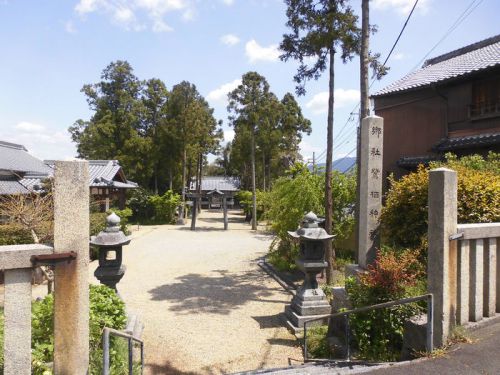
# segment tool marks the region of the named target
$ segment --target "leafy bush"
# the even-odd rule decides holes
[[[297,229],[303,217],[307,212],[312,211],[319,216],[324,215],[324,174],[314,174],[304,166],[299,164],[291,168],[288,172],[288,176],[279,178],[275,182],[272,189],[267,198],[268,206],[265,216],[271,222],[271,226],[279,239],[272,244],[270,251],[269,259],[280,259],[280,264],[272,263],[283,269],[287,264],[289,269],[294,268],[295,249],[290,240],[287,232]],[[332,175],[333,217],[333,224],[332,233],[336,235],[336,240],[342,240],[349,236],[352,230],[354,222],[355,180],[355,176],[334,171]]]
[[[353,308],[361,307],[390,301],[425,293],[425,286],[422,281],[423,267],[418,259],[418,254],[410,250],[399,252],[387,249],[378,253],[377,258],[374,264],[368,267],[367,273],[360,276],[359,281],[351,277],[346,280],[346,289]],[[381,309],[350,315],[349,320],[353,335],[353,340],[359,353],[359,358],[371,360],[386,360],[393,361],[399,358],[402,346],[404,322],[421,311],[421,307],[417,304],[411,304],[389,309]]]
[[[33,243],[33,238],[29,230],[26,229],[17,224],[2,224],[0,227],[0,246],[5,245],[28,244]]]
[[[143,188],[136,188],[138,189],[133,189],[128,193],[127,206],[131,209],[133,214],[132,217],[134,220],[139,221],[150,220],[154,215],[154,208],[151,204],[149,199],[153,194],[147,190]]]
[[[330,357],[330,351],[329,344],[327,339],[328,325],[322,326],[313,326],[307,329],[307,343],[308,353],[311,358],[315,358],[326,359]]]
[[[417,171],[405,176],[398,181],[390,177],[391,188],[387,194],[385,206],[382,211],[381,220],[381,226],[384,242],[392,246],[420,248],[425,247],[428,222],[428,173],[430,168],[447,167],[457,171],[458,179],[458,223],[483,223],[500,221],[500,183],[499,154],[490,153],[487,159],[475,155],[459,159],[451,154],[447,155],[447,161],[443,163],[433,163],[429,168],[419,167]]]
[[[90,374],[95,375],[102,373],[102,350],[101,343],[102,331],[105,326],[116,329],[124,329],[127,321],[124,303],[111,288],[101,285],[97,286],[91,285],[90,290]],[[53,310],[53,295],[48,295],[43,300],[33,302],[32,309],[32,370],[34,375],[46,375],[52,373],[50,364],[53,360],[54,341]],[[111,373],[116,375],[126,373],[128,364],[125,351],[119,349],[122,345],[116,338],[110,338],[110,353]]]
[[[106,221],[107,213],[103,212],[97,212],[95,213],[90,213],[89,220],[89,230],[90,236],[94,236],[105,229],[106,227]]]
[[[252,197],[253,195],[251,191],[242,190],[236,193],[235,197],[238,201],[245,214],[247,222],[251,219],[253,208],[253,202]],[[268,192],[257,190],[256,191],[257,220],[261,220],[267,210],[268,204]]]
[[[179,194],[174,193],[174,192],[170,190],[161,195],[153,195],[149,197],[148,201],[154,209],[154,214],[153,219],[155,222],[173,224],[175,223],[175,217],[176,211],[179,206],[181,202],[181,198]]]

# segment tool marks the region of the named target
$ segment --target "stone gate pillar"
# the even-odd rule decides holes
[[[55,375],[87,374],[89,365],[89,288],[88,284],[89,248],[89,178],[87,161],[56,161],[55,165],[54,186],[54,252],[59,253],[72,251],[77,253],[76,259],[69,263],[60,263],[55,266],[54,314],[54,367]]]

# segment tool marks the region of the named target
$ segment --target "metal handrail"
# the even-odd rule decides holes
[[[103,336],[102,340],[103,344],[103,375],[109,375],[110,371],[109,348],[109,336],[112,335],[124,338],[128,340],[128,363],[129,375],[133,375],[133,341],[134,341],[140,344],[141,358],[141,375],[143,374],[144,362],[144,345],[143,341],[127,333],[110,328],[105,327],[103,331]]]
[[[350,350],[349,341],[350,331],[348,315],[373,310],[408,304],[423,300],[427,300],[427,316],[426,339],[426,350],[431,353],[434,347],[433,342],[433,310],[434,300],[433,294],[429,293],[424,295],[397,300],[358,308],[331,314],[322,315],[309,319],[304,322],[304,333],[303,338],[304,342],[303,346],[304,350],[304,362],[313,361],[317,361],[317,359],[309,359],[307,351],[307,324],[316,321],[323,320],[327,318],[331,319],[335,317],[345,316],[346,324],[346,360],[350,362]]]

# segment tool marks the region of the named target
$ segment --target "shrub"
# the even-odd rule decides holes
[[[90,285],[90,319],[89,323],[90,329],[90,374],[95,375],[102,373],[102,350],[101,343],[102,331],[105,326],[116,329],[124,329],[127,321],[124,303],[112,289],[102,285],[96,286]],[[53,295],[48,295],[43,300],[34,302],[32,306],[32,366],[34,375],[43,375],[52,374],[50,364],[53,360],[54,338],[53,333],[54,329],[53,322]],[[111,374],[127,374],[127,359],[121,349],[122,343],[113,337],[110,341],[110,352]]]
[[[391,187],[387,194],[386,201],[381,216],[381,228],[384,241],[392,246],[420,248],[425,247],[428,222],[428,175],[429,169],[420,166],[417,171],[403,177],[397,181],[390,176]],[[447,162],[431,164],[431,168],[442,166],[456,170],[458,175],[458,222],[463,223],[480,223],[500,221],[500,183],[499,158],[498,154],[491,153],[486,160],[476,155],[459,159],[452,155],[447,155]]]
[[[29,230],[26,229],[17,224],[2,224],[0,227],[0,246],[5,245],[28,244],[33,243],[33,238]]]
[[[307,343],[308,353],[311,358],[315,358],[326,359],[330,357],[330,350],[328,340],[327,338],[328,326],[324,325],[325,326],[313,326],[307,329]]]
[[[174,224],[176,211],[181,203],[181,198],[179,194],[177,194],[170,190],[169,190],[160,196],[158,195],[154,195],[150,196],[148,200],[154,210],[154,215],[153,220],[156,222]]]
[[[133,189],[128,193],[128,197],[126,205],[131,209],[133,213],[132,218],[137,221],[150,220],[154,215],[154,208],[151,204],[149,198],[153,195],[149,191],[143,188],[136,188],[138,189]]]
[[[302,165],[296,165],[288,171],[288,176],[279,178],[275,182],[272,190],[267,198],[268,209],[264,216],[271,221],[271,226],[279,239],[272,244],[270,251],[270,258],[283,259],[290,269],[294,267],[295,250],[288,236],[288,232],[297,229],[304,215],[309,211],[313,211],[319,216],[324,215],[324,174],[315,174]],[[333,215],[333,225],[332,232],[336,237],[337,242],[349,236],[353,228],[354,218],[353,214],[355,197],[355,176],[334,171],[332,175]]]
[[[374,265],[369,266],[366,273],[360,276],[359,281],[351,277],[346,280],[346,289],[353,308],[361,307],[390,301],[425,293],[425,286],[422,281],[423,268],[418,259],[418,254],[410,250],[399,252],[391,250],[379,251]],[[393,361],[399,358],[402,345],[404,323],[411,317],[421,311],[417,303],[389,309],[381,309],[350,315],[349,320],[353,335],[353,340],[361,358],[371,360],[386,360]]]

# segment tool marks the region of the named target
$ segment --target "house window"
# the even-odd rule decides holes
[[[473,83],[472,90],[472,102],[470,106],[469,115],[472,119],[476,118],[498,116],[500,115],[500,76],[492,79],[477,82]]]

